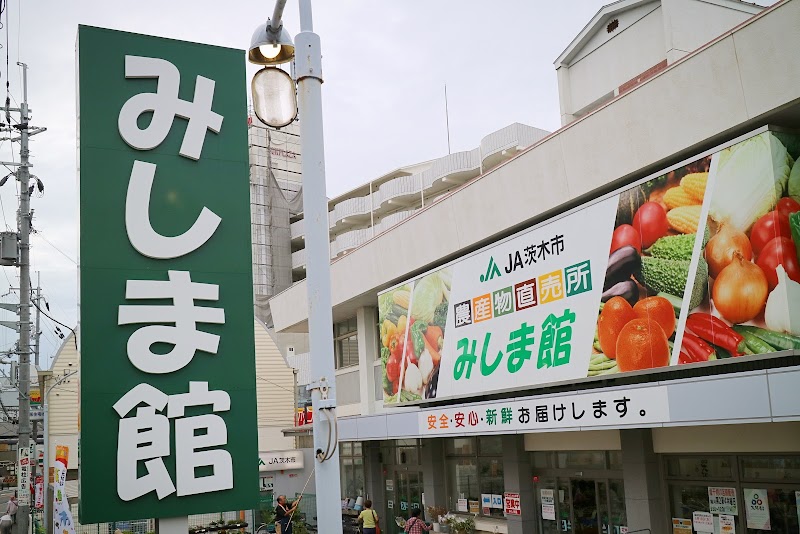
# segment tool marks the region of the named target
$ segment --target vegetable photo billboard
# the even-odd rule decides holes
[[[800,308],[800,280],[800,163],[800,137],[764,129],[740,142],[670,170],[494,244],[378,295],[385,404],[400,404],[434,399],[459,398],[621,373],[800,349]]]

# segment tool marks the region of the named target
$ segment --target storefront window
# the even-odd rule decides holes
[[[794,456],[792,457],[745,457],[740,460],[742,477],[743,479],[756,480],[783,480],[800,481],[800,457]]]
[[[480,502],[481,494],[489,494],[502,495],[504,490],[504,476],[502,456],[502,438],[498,436],[489,436],[477,438],[455,438],[447,441],[445,447],[448,490],[448,505],[451,510],[456,510],[458,499],[465,499]],[[481,515],[504,517],[502,509],[489,508],[489,514],[484,514],[487,510],[481,509]]]
[[[397,465],[419,465],[419,453],[418,440],[396,440],[396,459],[395,461]]]
[[[558,468],[568,468],[601,469],[605,468],[605,453],[601,451],[568,451],[566,452],[557,452]]]
[[[474,455],[476,452],[476,442],[475,438],[454,438],[451,440],[447,440],[445,445],[446,455]]]
[[[336,369],[358,365],[358,359],[357,324],[356,317],[352,319],[334,324],[334,343],[335,365]]]
[[[365,478],[362,451],[360,443],[341,442],[340,445],[340,472],[341,492],[342,498],[355,498],[365,495]]]
[[[668,477],[694,479],[706,479],[710,478],[719,479],[733,479],[733,465],[729,457],[671,457],[667,459],[667,473]]]
[[[722,513],[721,509],[726,508],[728,514],[733,515],[736,531],[751,534],[760,534],[769,532],[790,533],[800,532],[798,502],[800,494],[800,456],[761,455],[757,456],[704,456],[666,457],[665,463],[671,514],[673,518],[680,518],[690,522],[693,512]],[[767,507],[759,511],[752,503]]]
[[[622,455],[621,451],[607,451],[608,459],[608,465],[609,469],[618,470],[622,470]]]

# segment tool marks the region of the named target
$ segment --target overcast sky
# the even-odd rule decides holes
[[[447,149],[443,87],[447,83],[452,151],[475,148],[483,136],[516,121],[552,131],[560,126],[554,60],[605,2],[598,0],[507,0],[492,2],[472,0],[320,0],[314,3],[315,30],[322,38],[324,80],[323,92],[328,196],[336,195],[398,167],[446,155]],[[77,192],[76,183],[75,42],[78,23],[245,49],[256,25],[272,14],[273,1],[146,0],[128,1],[90,0],[45,0],[34,2],[8,0],[8,25],[0,31],[0,84],[10,79],[12,99],[20,102],[22,93],[17,60],[29,64],[28,96],[35,124],[49,129],[32,139],[33,173],[45,183],[45,196],[33,199],[35,235],[32,239],[33,268],[41,271],[43,290],[54,318],[74,327],[77,321]],[[15,230],[16,193],[11,179],[0,191],[5,226]],[[52,322],[43,320],[43,353],[52,355],[58,346]],[[296,0],[289,0],[284,17],[286,28],[293,33],[299,31]],[[6,267],[0,285],[19,287],[17,270]],[[16,333],[0,327],[0,350],[12,346]],[[10,144],[0,144],[0,158],[12,159]],[[1,57],[9,53],[10,73]]]

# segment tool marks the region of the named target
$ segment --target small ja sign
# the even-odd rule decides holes
[[[259,454],[259,471],[271,471],[294,470],[303,469],[304,465],[303,453],[299,450],[290,450],[286,451],[264,452]]]

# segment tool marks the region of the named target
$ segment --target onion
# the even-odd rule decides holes
[[[705,255],[709,268],[710,275],[715,279],[722,270],[730,264],[733,259],[735,254],[739,253],[745,261],[750,261],[752,257],[752,247],[750,241],[744,233],[727,224],[723,224],[716,235],[707,244],[705,250]]]
[[[761,268],[744,258],[742,254],[737,252],[732,260],[719,274],[716,278],[713,285],[712,296],[715,307],[724,318],[734,324],[745,322],[754,318],[762,309],[766,302],[768,294],[768,286],[767,279]]]

